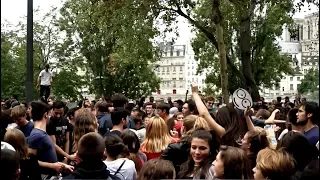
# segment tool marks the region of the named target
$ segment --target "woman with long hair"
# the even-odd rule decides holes
[[[241,141],[241,149],[243,149],[246,153],[250,161],[250,166],[251,168],[255,167],[256,163],[256,158],[259,151],[267,147],[269,147],[269,142],[266,131],[264,129],[260,128],[255,128],[255,130],[251,130],[247,132]]]
[[[73,134],[74,142],[72,146],[72,153],[75,153],[77,150],[77,145],[81,137],[86,134],[90,132],[97,132],[98,130],[98,123],[96,118],[91,112],[91,110],[84,108],[77,110],[76,114],[75,115],[75,120]]]
[[[189,155],[190,147],[191,146],[190,142],[191,134],[198,129],[204,129],[207,131],[211,130],[210,129],[205,119],[196,115],[189,115],[184,118],[183,122],[183,126],[181,130],[182,137],[180,142],[174,143],[169,144],[169,145],[166,149],[161,156],[161,158],[171,161],[174,164],[176,172],[180,172],[180,166],[185,162]],[[214,149],[218,150],[219,146],[217,142],[218,142],[216,138],[213,138],[213,139],[215,145]]]
[[[31,180],[41,180],[40,167],[36,157],[33,156],[28,154],[28,149],[25,137],[21,130],[16,129],[9,129],[6,133],[4,137],[4,141],[8,143],[14,147],[20,158],[20,167],[21,173],[19,179],[22,180],[26,180],[30,179]]]
[[[136,171],[139,173],[140,170],[144,164],[147,160],[147,158],[145,154],[139,151],[140,147],[140,144],[138,136],[131,130],[127,129],[123,131],[122,130],[121,136],[120,136],[123,141],[124,144],[128,147],[130,155],[129,154],[129,159],[133,161],[135,164]]]
[[[211,152],[212,152],[214,145],[213,147],[212,140],[212,135],[208,132],[204,130],[197,130],[192,134],[191,143],[190,153],[189,157],[187,161],[181,165],[181,167],[180,171],[178,175],[178,178],[183,179],[190,179],[188,178],[197,179],[212,179],[213,177],[212,171],[210,171],[210,169],[212,165],[213,157]]]
[[[249,160],[245,152],[241,149],[236,147],[228,146],[220,146],[220,151],[217,156],[215,161],[213,163],[213,167],[214,177],[220,179],[242,179],[240,180],[248,179],[252,179],[252,171],[251,169]]]
[[[132,160],[125,158],[120,157],[129,150],[128,149],[123,143],[122,139],[118,136],[114,134],[110,134],[105,137],[105,143],[106,149],[105,154],[107,158],[104,162],[106,164],[107,168],[110,172],[112,174],[124,180],[135,180],[137,175],[136,173],[135,164]]]
[[[233,104],[230,103],[223,107],[218,109],[215,120],[224,128],[226,132],[225,133],[221,138],[220,144],[223,145],[233,146],[236,147],[240,147],[242,137],[244,136],[247,130],[247,126],[245,121],[242,120],[237,112],[234,108]]]
[[[150,119],[150,120],[147,126],[146,133],[146,138],[142,144],[140,150],[144,153],[146,154],[148,160],[160,157],[162,153],[167,147],[170,143],[175,142],[176,142],[176,140],[170,136],[166,123],[161,117],[155,116]]]

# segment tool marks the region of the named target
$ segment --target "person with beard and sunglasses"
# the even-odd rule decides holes
[[[304,102],[300,107],[297,114],[296,113],[298,121],[298,123],[303,125],[303,133],[308,140],[310,144],[311,144],[315,146],[319,140],[319,126],[318,128],[319,120],[319,107],[317,103],[313,102]]]
[[[71,126],[69,122],[64,116],[65,103],[61,101],[55,101],[52,106],[52,116],[51,116],[48,124],[47,125],[47,132],[51,139],[53,140],[57,154],[58,159],[60,162],[66,160],[63,158],[66,158],[70,160],[75,160],[76,156],[74,155],[69,155],[70,145],[70,140]]]

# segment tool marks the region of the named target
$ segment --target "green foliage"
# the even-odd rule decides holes
[[[10,97],[13,95],[18,95],[19,99],[25,99],[25,95],[26,69],[26,38],[22,35],[17,35],[19,31],[11,30],[12,26],[8,24],[2,24],[1,35],[1,87],[2,97]],[[37,78],[38,74],[39,74],[40,70],[34,68],[34,78]],[[35,57],[34,60],[34,66],[36,67],[39,63],[39,59]],[[35,88],[34,93],[39,93]],[[37,53],[37,51],[34,52]]]
[[[55,61],[60,55],[58,50],[62,48],[59,38],[60,34],[57,28],[53,24],[56,19],[56,8],[52,8],[48,13],[44,15],[42,19],[34,22],[34,45],[33,43],[34,51],[33,59],[34,67],[34,87],[36,86],[36,81],[40,72],[43,68],[45,63],[49,63],[55,70],[60,69],[59,73],[57,73],[53,79],[52,93],[50,94],[69,100],[77,99],[79,96],[79,91],[84,84],[81,77],[77,75],[71,69],[70,64]],[[14,26],[7,23],[2,24],[1,39],[2,46],[1,47],[1,77],[2,83],[1,87],[2,93],[2,97],[9,97],[16,93],[19,97],[19,99],[25,99],[26,65],[27,54],[26,53],[26,35],[27,29],[26,21],[25,19]],[[39,94],[39,89],[34,88],[34,98],[38,98]],[[39,11],[35,10],[35,17]]]
[[[77,73],[74,69],[70,69],[62,68],[64,69],[60,69],[59,73],[58,73],[53,77],[54,79],[52,85],[52,90],[55,97],[55,99],[66,99],[74,102],[78,100],[81,96],[81,92],[80,89],[76,89],[75,87],[77,87],[81,88],[85,83],[83,78],[77,74],[75,73]]]
[[[158,33],[153,24],[153,18],[150,16],[151,10],[148,4],[144,4],[136,0],[107,1],[71,0],[67,0],[60,11],[61,16],[57,24],[60,30],[64,32],[66,36],[64,44],[61,44],[59,61],[71,62],[78,64],[82,63],[86,70],[87,80],[92,85],[89,90],[99,96],[103,94],[106,97],[110,97],[114,92],[124,93],[131,98],[137,98],[143,94],[149,94],[159,88],[159,84],[160,80],[156,78],[152,67],[148,65],[157,60],[157,49],[154,48],[151,41]],[[70,54],[76,54],[76,57],[70,56]]]
[[[254,101],[259,100],[259,86],[270,87],[277,84],[285,74],[291,74],[292,70],[289,63],[291,61],[285,56],[280,54],[279,46],[275,41],[282,33],[284,25],[291,26],[293,23],[292,14],[300,10],[303,5],[317,4],[316,0],[312,1],[308,1],[302,0],[298,2],[291,0],[278,1],[274,0],[255,1],[247,0],[243,1],[235,0],[221,0],[220,16],[223,20],[224,34],[224,39],[227,54],[226,57],[228,65],[229,91],[231,92],[240,87],[245,88],[251,88]],[[217,58],[218,52],[217,53],[218,45],[213,13],[213,0],[188,1],[172,0],[165,1],[149,0],[144,1],[152,4],[153,9],[159,12],[157,18],[161,18],[167,25],[171,25],[176,20],[178,16],[186,18],[193,26],[196,36],[193,40],[192,45],[196,54],[196,58],[200,61],[199,72],[205,69],[209,69],[206,82],[211,86],[221,87],[219,63]]]
[[[302,94],[308,93],[312,93],[319,90],[319,69],[310,69],[307,74],[304,75],[304,79],[301,80],[301,83],[299,87],[298,88],[298,92]]]
[[[291,74],[292,70],[290,66],[290,59],[285,55],[280,54],[280,47],[275,41],[282,33],[283,25],[293,23],[290,14],[294,8],[291,0],[287,0],[280,3],[275,3],[272,1],[261,1],[258,7],[264,7],[267,9],[257,8],[254,16],[251,16],[251,40],[245,43],[251,48],[251,60],[254,78],[256,85],[267,87],[271,87],[280,82],[281,78],[286,74]],[[239,69],[245,68],[239,60],[241,59],[241,53],[239,49],[239,44],[244,42],[239,42],[239,31],[242,11],[240,11],[242,5],[234,3],[223,1],[222,6],[222,14],[224,17],[224,30],[227,53],[235,66]],[[215,47],[209,43],[210,41],[201,30],[195,29],[196,32],[196,36],[193,40],[192,45],[197,58],[200,62],[198,73],[208,68],[214,69],[207,75],[206,83],[221,87],[219,68],[217,58],[217,51]],[[195,12],[197,21],[201,21],[201,19],[210,19],[210,7],[207,1],[200,1],[202,2]],[[229,90],[231,93],[237,88],[242,86],[242,81],[229,66]],[[204,25],[214,30],[214,25],[209,21]],[[267,12],[263,15],[262,11]]]

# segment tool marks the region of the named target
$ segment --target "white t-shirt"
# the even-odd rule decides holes
[[[114,175],[121,165],[124,161],[124,163],[120,170],[120,171],[115,175],[121,179],[126,180],[136,180],[136,172],[135,165],[133,161],[126,158],[122,158],[112,161],[104,161],[107,167],[107,171],[108,169],[112,175]]]
[[[288,129],[284,129],[281,133],[278,138],[278,140],[281,140],[283,136],[287,133],[288,133]],[[300,131],[294,130],[291,131],[298,132]]]
[[[138,130],[130,129],[131,131],[136,132],[134,133],[138,136],[140,144],[142,144],[145,139],[146,135],[146,128],[142,128]]]
[[[52,74],[50,70],[47,72],[44,70],[42,70],[39,75],[41,82],[40,80],[40,85],[46,86],[50,86],[51,84],[50,79],[51,81]]]

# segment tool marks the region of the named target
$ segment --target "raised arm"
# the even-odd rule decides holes
[[[207,122],[210,128],[213,130],[221,137],[225,134],[225,129],[221,126],[213,119],[205,105],[202,101],[201,98],[198,93],[198,87],[196,83],[192,83],[191,86],[192,91],[192,95],[199,113],[199,115],[203,117]]]
[[[255,130],[255,128],[249,114],[250,114],[250,110],[251,111],[249,107],[245,110],[245,112],[244,113],[246,121],[247,126],[249,131]]]

